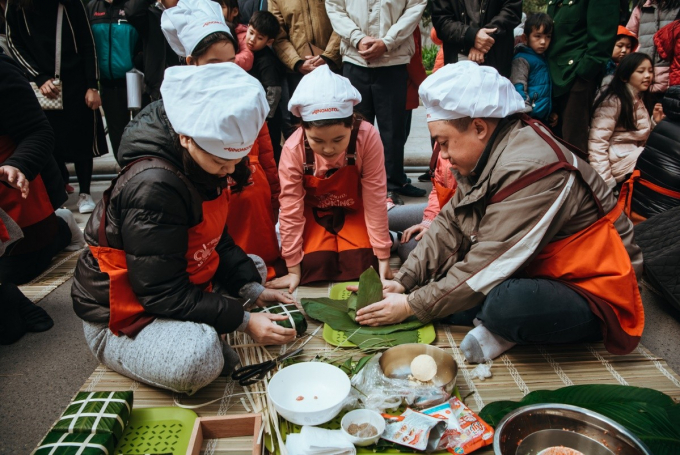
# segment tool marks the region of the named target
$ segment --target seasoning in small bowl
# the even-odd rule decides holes
[[[374,411],[363,409],[358,409],[349,412],[342,417],[341,426],[343,433],[348,440],[356,446],[368,446],[377,442],[385,429],[385,420],[380,414]]]

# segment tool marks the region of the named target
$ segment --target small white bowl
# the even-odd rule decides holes
[[[377,443],[385,429],[385,421],[381,414],[374,411],[365,409],[358,409],[349,412],[343,416],[341,423],[341,427],[344,435],[350,442],[356,446],[366,446]],[[368,438],[359,438],[350,434],[347,430],[351,424],[360,424],[362,423],[368,423],[372,425],[376,428],[377,432],[376,436]]]
[[[303,362],[288,366],[278,371],[270,380],[267,392],[277,412],[288,421],[300,425],[317,425],[325,423],[331,420],[340,412],[343,402],[349,394],[351,386],[348,376],[339,368],[322,362]]]

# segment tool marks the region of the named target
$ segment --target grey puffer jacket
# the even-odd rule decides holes
[[[187,270],[188,231],[202,221],[202,202],[219,196],[218,189],[199,186],[185,173],[180,151],[174,146],[176,135],[166,115],[162,100],[150,104],[129,124],[122,139],[118,158],[122,167],[144,157],[155,157],[166,161],[179,171],[175,172],[169,167],[147,169],[133,175],[136,164],[118,180],[111,193],[106,215],[106,238],[110,247],[125,251],[131,287],[146,312],[152,316],[204,323],[214,327],[218,333],[232,332],[248,321],[242,302],[217,293],[206,292],[190,282]],[[109,322],[109,276],[100,270],[98,263],[88,248],[81,256],[76,267],[71,294],[75,312],[83,320],[96,323]],[[211,282],[231,295],[256,300],[262,291],[261,278],[253,261],[234,243],[225,226],[223,233],[215,249],[220,259],[219,267]],[[98,232],[104,205],[100,201],[85,228],[85,238],[89,246],[99,246]]]

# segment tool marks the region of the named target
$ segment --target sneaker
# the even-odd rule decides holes
[[[81,193],[77,205],[80,213],[85,214],[93,212],[95,207],[95,203],[91,196],[91,195],[85,193]]]
[[[78,226],[74,216],[70,210],[63,208],[55,210],[55,214],[66,222],[70,230],[72,236],[71,243],[63,251],[77,251],[85,247],[86,243],[82,232]]]
[[[422,197],[426,195],[426,190],[418,188],[409,183],[407,183],[401,187],[393,190],[393,192],[398,193],[404,196],[413,197]]]
[[[431,176],[429,171],[421,175],[417,178],[419,182],[430,182],[431,180]]]
[[[75,192],[75,188],[69,184],[66,184],[65,187],[66,192],[69,194],[71,194]]]
[[[392,208],[397,205],[404,205],[404,201],[400,198],[398,194],[393,191],[388,191],[387,194],[387,201],[388,211]]]

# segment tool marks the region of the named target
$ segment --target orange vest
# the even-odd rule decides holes
[[[434,146],[430,164],[430,168],[431,180],[434,188],[436,192],[440,210],[443,208],[446,203],[448,203],[455,193],[456,188],[449,188],[442,185],[436,181],[435,174],[440,153],[440,146],[437,141]]]
[[[634,187],[635,184],[639,184],[663,195],[677,199],[680,199],[680,193],[655,184],[642,178],[639,170],[635,170],[629,179],[622,186],[626,188],[626,192],[624,195],[623,187],[619,197],[619,202],[624,206],[624,212],[631,220],[635,225],[646,220],[646,218],[633,211],[631,206]]]
[[[102,214],[98,232],[99,246],[90,246],[93,256],[98,262],[100,269],[109,276],[109,305],[110,309],[109,328],[116,335],[124,334],[132,337],[155,318],[145,312],[129,282],[125,251],[109,247],[106,235],[106,213],[112,191],[118,179],[137,163],[144,161],[152,161],[149,165],[138,172],[154,167],[160,162],[163,167],[172,166],[163,160],[155,158],[143,158],[132,163],[124,168],[105,192],[102,199]],[[219,256],[215,251],[223,233],[228,213],[228,192],[224,191],[215,199],[203,202],[202,207],[203,220],[188,230],[188,241],[186,257],[188,278],[190,282],[208,292],[212,289],[211,281],[215,274],[219,265]]]
[[[624,244],[614,224],[623,211],[623,204],[618,203],[609,213],[605,213],[600,202],[591,189],[592,195],[598,208],[598,220],[588,227],[566,238],[549,243],[525,269],[524,273],[529,277],[556,280],[568,286],[588,301],[591,311],[600,319],[605,346],[613,354],[629,354],[638,344],[644,328],[644,312],[635,273]],[[553,137],[544,131],[539,122],[524,115],[522,121],[529,126],[551,146],[558,158],[558,162],[539,169],[515,181],[494,195],[488,203],[496,203],[546,176],[563,169],[574,171],[580,174],[580,170],[569,163]]]
[[[354,125],[346,155],[346,165],[336,170],[330,170],[328,178],[319,178],[314,175],[315,164],[313,152],[303,134],[305,149],[305,159],[303,183],[306,192],[304,209],[305,223],[303,235],[303,247],[304,255],[301,265],[302,272],[301,284],[317,281],[345,281],[357,279],[361,273],[371,266],[378,270],[378,261],[371,246],[365,222],[361,190],[360,176],[355,163],[357,137],[361,123],[359,119]]]

